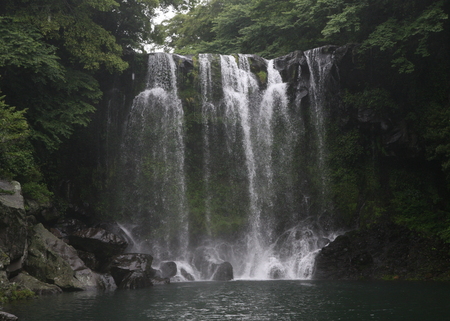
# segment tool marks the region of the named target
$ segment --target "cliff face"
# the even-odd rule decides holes
[[[351,236],[339,237],[318,255],[316,270],[316,278],[347,278],[397,276],[414,277],[411,271],[419,267],[407,260],[407,269],[389,255],[398,247],[411,258],[419,245],[435,238],[445,239],[448,218],[449,196],[447,185],[439,163],[429,160],[420,115],[411,102],[429,77],[397,75],[389,76],[389,72],[361,60],[353,46],[340,47],[328,46],[321,49],[324,56],[329,55],[335,62],[322,86],[326,87],[321,137],[313,127],[314,122],[311,85],[314,75],[308,67],[308,57],[300,50],[274,60],[274,65],[286,83],[290,111],[299,119],[293,128],[294,137],[304,139],[294,147],[294,173],[286,173],[285,184],[290,179],[295,180],[294,187],[284,198],[280,196],[273,204],[276,214],[276,234],[292,226],[293,216],[308,212],[320,213],[320,227],[327,231],[361,229],[383,222],[390,224],[377,225],[376,232],[361,232],[353,242]],[[145,57],[136,57],[133,68],[123,75],[104,81],[105,96],[91,127],[80,133],[73,146],[80,146],[75,154],[67,152],[68,178],[63,185],[71,204],[67,212],[84,219],[94,221],[100,216],[118,219],[135,214],[135,209],[123,214],[119,209],[123,204],[117,192],[129,187],[129,173],[120,174],[119,164],[123,145],[123,137],[133,100],[145,87],[147,66]],[[202,172],[204,164],[205,125],[202,120],[198,57],[174,56],[179,96],[184,114],[187,180],[189,216],[193,234],[204,230],[203,207],[198,205],[206,199],[204,187],[199,187],[205,178]],[[245,215],[240,205],[248,201],[244,179],[222,185],[229,177],[229,163],[224,162],[221,175],[213,185],[218,194],[230,196],[232,192],[240,196],[239,202],[230,197],[213,213],[227,213],[227,220],[218,220],[215,232],[233,238],[244,224],[238,219]],[[260,91],[267,88],[267,65],[261,57],[249,55],[250,70],[256,77]],[[140,176],[151,175],[163,164],[146,162],[148,172]],[[321,140],[325,151],[320,159],[312,156]],[[221,101],[223,92],[215,89],[211,97],[214,102]],[[226,144],[223,140],[210,145],[224,152]],[[346,259],[328,264],[334,252]],[[397,268],[381,270],[377,262],[384,262]],[[279,158],[278,169],[282,168],[283,160],[279,155],[285,155],[280,148],[280,153],[271,155]],[[244,165],[243,148],[234,154]],[[94,143],[82,152],[89,137],[95,137]],[[213,86],[221,86],[223,81],[216,77]],[[219,75],[219,68],[213,66],[211,74]],[[325,271],[327,265],[335,267],[336,272]],[[343,255],[344,248],[352,249],[351,254]],[[441,277],[440,272],[432,271],[432,276]],[[322,190],[319,185],[325,182],[328,188]],[[286,206],[294,198],[296,206]],[[324,195],[326,202],[319,201],[319,195]],[[398,234],[404,234],[405,239],[396,239]],[[234,138],[244,133],[236,130]],[[436,248],[446,248],[439,241]],[[94,167],[96,172],[83,176],[78,173],[92,173]],[[311,195],[301,192],[310,188]],[[147,223],[155,223],[154,218],[149,218]],[[234,190],[224,188],[232,185]],[[158,216],[159,210],[152,211]],[[380,241],[369,241],[374,238]]]

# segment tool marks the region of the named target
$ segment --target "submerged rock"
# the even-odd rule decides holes
[[[232,265],[228,262],[224,262],[218,265],[212,278],[215,281],[228,281],[233,279],[234,278]]]

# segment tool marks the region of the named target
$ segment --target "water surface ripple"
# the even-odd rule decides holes
[[[300,281],[286,280],[284,281],[249,281],[176,283],[166,286],[157,286],[148,289],[107,292],[86,292],[70,293],[38,299],[6,306],[5,310],[16,314],[21,321],[82,320],[86,321],[101,320],[115,321],[166,320],[287,320],[317,321],[322,320],[410,320],[450,320],[450,305],[448,301],[450,290],[450,283],[400,282],[360,282]]]

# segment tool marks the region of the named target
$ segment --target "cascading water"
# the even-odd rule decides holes
[[[216,266],[226,261],[233,265],[235,278],[254,279],[306,279],[312,276],[315,254],[334,234],[323,229],[318,219],[326,209],[326,181],[327,175],[325,163],[324,107],[326,91],[323,85],[332,64],[329,54],[323,59],[316,50],[305,52],[309,78],[308,83],[309,108],[298,99],[294,105],[288,95],[288,83],[284,82],[274,60],[269,61],[250,55],[235,56],[204,54],[198,56],[198,67],[200,123],[201,165],[190,161],[193,152],[186,147],[196,132],[186,130],[186,111],[177,89],[177,66],[183,57],[166,54],[150,54],[147,88],[135,98],[125,128],[122,146],[125,184],[122,193],[123,213],[130,213],[140,230],[134,238],[144,240],[147,250],[157,261],[172,260],[179,266],[178,280],[212,278]],[[303,124],[298,121],[301,108],[308,108],[316,143],[314,148],[302,151],[306,134],[297,128]],[[303,203],[310,198],[318,204],[313,212]],[[186,168],[198,168],[198,174],[186,173]],[[299,171],[298,164],[309,161],[306,169]],[[308,187],[315,184],[316,193],[310,191]]]
[[[141,238],[148,239],[151,246],[151,252],[166,257],[185,255],[188,245],[188,219],[185,176],[184,112],[177,91],[176,67],[171,55],[161,53],[149,56],[148,67],[149,68],[146,89],[135,98],[126,123],[122,147],[122,163],[125,169],[124,182],[122,193],[123,213],[128,216],[137,218],[138,223],[145,222],[149,225],[153,224],[160,225],[159,235],[146,235],[145,230],[141,234]]]

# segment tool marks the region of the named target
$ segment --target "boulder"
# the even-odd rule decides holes
[[[20,285],[32,291],[38,295],[49,295],[62,293],[62,290],[56,285],[42,282],[26,273],[27,272],[22,272],[15,277],[11,279],[11,281]]]
[[[279,267],[277,266],[275,266],[270,269],[269,274],[270,279],[283,279],[285,276],[285,271]]]
[[[8,271],[12,273],[22,268],[22,264],[26,257],[27,243],[27,225],[25,215],[24,203],[21,191],[20,183],[14,181],[10,182],[4,180],[0,180],[0,269],[10,266],[9,267]]]
[[[31,275],[43,282],[54,284],[65,290],[81,290],[97,286],[97,275],[90,270],[78,256],[76,251],[72,246],[68,245],[44,228],[42,224],[38,224],[33,229],[33,234],[30,240],[30,244],[28,252],[28,257],[25,263],[26,269]]]
[[[131,253],[115,256],[110,266],[110,271],[119,289],[133,289],[147,287],[152,285],[151,278],[155,277],[155,271],[151,266],[153,259],[152,255],[144,254]]]
[[[102,259],[107,259],[123,253],[128,244],[125,239],[124,239],[118,235],[111,233],[101,228],[87,228],[76,232],[69,236],[69,243],[77,249],[95,254],[96,257]]]
[[[233,273],[233,269],[232,265],[228,262],[224,262],[218,265],[212,278],[215,281],[228,281],[233,279],[234,278]]]
[[[164,278],[169,278],[174,277],[177,273],[177,266],[175,262],[169,261],[167,262],[162,262],[160,265],[161,277]]]
[[[7,313],[2,311],[0,311],[0,321],[14,321],[18,320],[18,317],[12,314]]]

